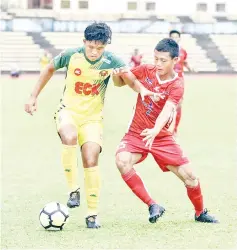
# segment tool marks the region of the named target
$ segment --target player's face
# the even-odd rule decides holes
[[[162,52],[155,50],[154,53],[154,64],[156,65],[157,69],[157,71],[158,75],[162,76],[170,73],[173,72],[174,65],[176,64],[178,59],[177,57],[172,59],[169,52]]]
[[[172,39],[177,43],[179,44],[180,40],[180,38],[179,34],[175,33],[172,33],[170,37]]]
[[[101,42],[97,41],[90,41],[84,40],[85,50],[85,54],[87,58],[91,61],[94,61],[100,58],[104,52],[106,45],[107,44],[102,44]]]

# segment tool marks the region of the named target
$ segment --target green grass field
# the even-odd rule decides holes
[[[60,164],[60,142],[55,129],[53,115],[63,88],[63,75],[58,75],[53,78],[41,95],[38,102],[38,112],[32,117],[24,113],[24,105],[37,78],[36,76],[23,76],[18,80],[12,80],[5,76],[1,77],[2,97],[2,175],[1,232],[2,236],[1,249],[184,249],[234,249],[236,245],[236,232],[237,228],[236,211],[237,206],[236,191],[236,100],[237,96],[235,76],[206,75],[186,77],[186,89],[183,107],[183,116],[180,127],[178,140],[189,157],[201,181],[206,206],[222,223],[214,225],[195,223],[193,208],[186,195],[186,190],[180,181],[170,173],[162,173],[151,157],[137,166],[137,170],[144,179],[147,187],[154,198],[166,208],[166,214],[155,224],[149,224],[147,207],[136,198],[123,182],[115,166],[114,154],[117,146],[127,127],[136,95],[126,87],[120,89],[110,86],[107,93],[105,108],[104,146],[100,161],[100,165],[103,184],[101,197],[100,220],[103,227],[99,230],[89,230],[85,228],[84,218],[86,211],[85,198],[83,188],[83,171],[80,161],[80,181],[82,189],[82,204],[80,208],[70,211],[70,220],[62,232],[48,232],[41,227],[38,220],[39,211],[47,203],[51,201],[58,201],[65,204],[67,200],[67,188],[64,176],[63,169]]]

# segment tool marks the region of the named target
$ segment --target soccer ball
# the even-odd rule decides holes
[[[63,227],[68,220],[69,216],[69,214],[68,210],[66,206],[57,202],[53,202],[46,204],[44,208],[40,211],[39,219],[42,226],[47,230],[51,230],[56,231],[61,230],[64,228]]]

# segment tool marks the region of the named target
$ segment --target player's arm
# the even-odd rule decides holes
[[[194,71],[192,67],[190,65],[187,60],[185,61],[184,62],[184,67],[188,69],[189,73],[190,72]]]
[[[160,114],[157,118],[155,124],[154,129],[157,135],[159,134],[163,127],[167,124],[170,119],[171,115],[172,117],[175,112],[176,112],[176,108],[177,108],[175,103],[169,100],[167,100]]]
[[[149,146],[150,149],[155,138],[165,126],[169,123],[171,117],[172,119],[176,111],[178,103],[179,103],[183,96],[184,91],[183,86],[179,85],[177,85],[177,86],[172,89],[171,89],[169,97],[164,106],[162,110],[156,120],[155,124],[153,128],[149,129],[148,128],[142,131],[141,136],[145,136],[144,137],[143,141],[146,141],[146,146]]]
[[[157,94],[151,91],[144,87],[142,83],[138,80],[136,75],[132,72],[129,70],[125,72],[121,75],[121,77],[126,85],[127,85],[136,92],[139,93],[140,93],[142,100],[144,100],[144,97],[147,96],[153,96],[155,99]]]
[[[126,85],[127,85],[135,91],[135,92],[140,93],[141,91],[141,90],[145,89],[145,88],[137,78],[131,71],[126,71],[128,72],[124,72],[121,76],[122,79]]]
[[[39,95],[45,86],[53,75],[56,70],[65,66],[66,66],[67,62],[68,54],[66,53],[60,53],[60,55],[56,56],[42,71],[40,74],[39,78],[31,93],[30,97],[28,101],[25,105],[25,111],[30,114],[33,115],[33,114],[37,109],[37,99]]]
[[[118,83],[122,86],[127,85],[136,92],[139,93],[140,93],[142,100],[144,100],[144,97],[147,96],[153,96],[155,99],[157,94],[145,88],[142,84],[130,70],[124,68],[120,68],[118,69],[114,69],[114,74],[119,77],[118,81],[119,82],[113,83],[117,86]]]
[[[121,77],[121,75],[122,75],[124,71],[126,71],[125,67],[123,67],[119,68],[113,69],[112,75],[112,79],[114,83],[114,86],[118,87],[122,87],[126,85],[126,84]]]
[[[52,62],[50,62],[42,71],[40,74],[39,78],[31,94],[31,97],[33,97],[37,98],[40,93],[45,86],[53,75],[56,69],[55,70],[54,63]]]
[[[188,62],[187,57],[188,55],[186,51],[185,52],[184,65],[185,69],[186,67],[188,71],[191,72],[195,72],[195,71],[190,65]]]
[[[28,101],[25,105],[25,111],[30,114],[33,115],[33,111],[34,113],[37,109],[37,98],[40,93],[45,86],[48,82],[54,73],[55,72],[55,68],[53,63],[52,62],[46,66],[41,72],[38,80],[31,93],[30,97]]]
[[[135,92],[140,93],[140,91],[142,87],[144,88],[142,84],[138,81],[136,77],[129,69],[125,67],[120,67],[122,68],[117,68],[113,70],[113,77],[114,85],[117,86],[123,86],[127,85],[135,91]]]
[[[127,85],[127,84],[124,80],[122,76],[123,74],[128,73],[130,72],[128,68],[124,62],[123,60],[122,60],[118,57],[114,55],[113,56],[113,66],[112,79],[116,87],[121,87]]]
[[[161,112],[157,118],[155,124],[155,126],[151,129],[146,129],[142,131],[141,136],[145,136],[144,137],[143,141],[146,141],[146,148],[148,145],[150,149],[155,138],[165,126],[169,121],[171,116],[173,115],[176,109],[176,104],[171,101],[167,100]]]

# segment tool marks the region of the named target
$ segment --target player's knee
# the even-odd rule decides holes
[[[73,130],[69,131],[71,130],[66,130],[68,131],[59,131],[60,136],[63,144],[68,145],[76,145],[77,143],[77,132]]]
[[[96,157],[92,155],[87,157],[83,160],[83,164],[84,168],[89,168],[94,167],[98,165],[98,161],[97,157]]]
[[[178,172],[182,177],[184,181],[185,185],[189,186],[194,187],[198,185],[198,179],[197,177],[193,172],[189,166],[185,165],[183,166],[181,166],[178,168]]]
[[[122,174],[128,171],[130,167],[130,159],[126,157],[121,156],[123,155],[118,154],[116,157],[116,164],[118,169]]]

